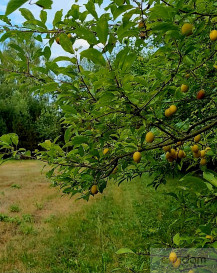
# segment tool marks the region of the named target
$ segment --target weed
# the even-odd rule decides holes
[[[33,225],[25,223],[22,223],[20,226],[20,230],[24,235],[35,234],[34,228]]]
[[[55,216],[56,215],[51,215],[45,219],[44,222],[45,223],[51,223],[53,220],[54,222]]]
[[[33,216],[30,214],[23,214],[22,216],[23,222],[33,223],[34,221]]]
[[[35,205],[37,209],[38,210],[42,210],[44,206],[42,203],[40,203],[36,202]]]
[[[19,206],[15,204],[14,204],[10,206],[10,212],[20,212],[20,210],[21,210]]]
[[[7,215],[1,214],[0,215],[0,222],[7,222],[11,223],[20,224],[21,222],[20,218],[18,217],[11,217]]]
[[[21,186],[17,184],[13,184],[12,186],[11,184],[11,188],[21,189]]]

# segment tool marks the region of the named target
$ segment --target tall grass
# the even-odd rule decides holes
[[[46,222],[42,230],[35,232],[23,232],[19,240],[23,240],[20,244],[15,240],[11,241],[0,261],[0,267],[3,271],[18,272],[51,272],[55,273],[70,272],[86,273],[123,272],[149,272],[147,256],[130,254],[117,255],[116,251],[121,248],[128,248],[139,253],[144,253],[148,251],[150,247],[160,244],[165,246],[172,243],[172,238],[175,233],[177,228],[181,228],[175,222],[173,226],[168,226],[178,218],[176,213],[171,214],[170,211],[173,200],[163,195],[161,190],[156,191],[152,188],[146,186],[150,181],[144,176],[142,180],[138,179],[128,183],[124,183],[119,187],[111,182],[103,195],[95,202],[75,214],[62,215],[59,217],[50,217]],[[162,188],[165,190],[172,185]],[[31,228],[35,230],[32,223]]]

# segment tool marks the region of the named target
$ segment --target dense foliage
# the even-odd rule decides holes
[[[15,71],[20,68],[19,64],[19,57],[14,47],[18,40],[14,41],[13,38],[10,42],[4,45],[4,49],[1,53],[5,61],[4,66],[2,66],[0,77],[0,135],[11,133],[16,133],[19,137],[19,146],[28,150],[34,151],[34,149],[38,148],[38,144],[46,139],[54,139],[61,134],[61,127],[60,123],[61,113],[57,111],[57,108],[54,103],[55,99],[48,95],[40,96],[34,95],[30,90],[35,84],[27,79],[19,79],[12,74],[10,70]],[[41,48],[35,45],[34,41],[32,41],[27,45],[19,42],[19,47],[29,58],[30,63],[32,60],[32,56]],[[35,64],[40,64],[40,58],[35,60]]]
[[[214,1],[179,1],[175,3],[163,1],[112,1],[107,5],[101,1],[88,1],[85,11],[80,11],[79,5],[74,4],[63,18],[62,10],[57,12],[53,21],[53,29],[46,27],[47,13],[42,9],[39,19],[35,19],[30,10],[20,8],[21,13],[26,20],[21,28],[12,25],[5,15],[0,18],[8,24],[3,29],[2,41],[13,36],[14,41],[21,40],[26,44],[33,38],[40,41],[44,38],[49,39],[49,45],[39,49],[30,59],[24,50],[15,41],[11,46],[17,51],[16,70],[10,69],[22,79],[29,78],[34,84],[31,91],[41,95],[47,93],[57,96],[58,103],[65,115],[64,122],[68,127],[65,133],[65,145],[61,147],[49,141],[40,144],[46,151],[41,154],[42,158],[55,166],[60,167],[56,181],[66,188],[65,191],[71,193],[84,192],[84,197],[88,199],[90,186],[97,184],[101,193],[106,186],[108,177],[112,174],[120,182],[148,171],[157,174],[157,185],[163,182],[166,170],[182,169],[183,165],[195,168],[199,163],[197,158],[201,156],[200,165],[216,162],[216,112],[215,59],[216,49],[215,36],[209,37],[210,31],[214,29],[216,16],[213,12]],[[56,42],[67,52],[71,53],[71,57],[60,56],[52,60],[50,46]],[[90,46],[79,54],[72,46],[79,39],[85,39]],[[194,136],[202,137],[192,156],[190,145],[194,143]],[[80,64],[84,57],[94,64],[88,69]],[[137,62],[144,62],[143,71],[138,71],[132,67]],[[14,8],[14,1],[10,1],[6,13],[10,14]],[[206,159],[197,151],[207,149]],[[36,61],[40,56],[46,61],[42,64]],[[96,13],[96,4],[102,8],[100,13]],[[133,163],[132,155],[139,151],[133,160],[140,164]],[[144,48],[149,54],[144,59]],[[46,0],[42,8],[48,8]],[[2,66],[5,61],[2,53]],[[165,158],[163,149],[168,152]],[[62,67],[60,61],[66,61]],[[48,175],[53,175],[54,168]],[[150,137],[145,136],[149,131]],[[182,154],[178,155],[179,148]]]

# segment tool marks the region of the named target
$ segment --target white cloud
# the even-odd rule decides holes
[[[99,49],[103,49],[104,47],[105,46],[101,43],[100,43],[96,45],[95,44],[94,48]]]
[[[51,57],[54,58],[61,56],[67,56],[72,57],[72,54],[69,53],[64,51],[61,46],[62,45],[56,44],[58,43],[53,43],[52,48],[51,46],[51,50],[52,54]],[[82,39],[77,39],[73,46],[74,51],[76,48],[78,53],[82,51],[89,48],[89,46],[90,46],[88,42]]]
[[[56,43],[53,43],[52,48],[51,46],[51,51],[52,55],[51,53],[51,58],[55,58],[61,56],[67,56],[72,57],[72,54],[68,53],[63,50],[61,46]]]
[[[74,49],[79,49],[79,51],[83,50],[88,49],[90,45],[89,44],[86,40],[80,39],[76,40],[76,41],[73,46]]]

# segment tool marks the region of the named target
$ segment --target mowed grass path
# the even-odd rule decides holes
[[[149,272],[147,256],[130,254],[118,255],[114,252],[121,248],[129,248],[137,252],[145,252],[159,243],[165,246],[171,243],[176,227],[168,225],[177,220],[177,214],[170,215],[171,198],[163,196],[162,191],[174,186],[175,181],[170,181],[169,185],[157,191],[146,185],[151,181],[147,177],[123,183],[119,187],[111,181],[104,193],[91,198],[89,202],[82,200],[76,201],[76,197],[63,196],[59,190],[51,187],[49,182],[41,172],[43,163],[35,161],[8,162],[0,167],[0,272],[35,272],[39,273],[53,272],[57,273],[66,272],[90,273],[117,272]]]

